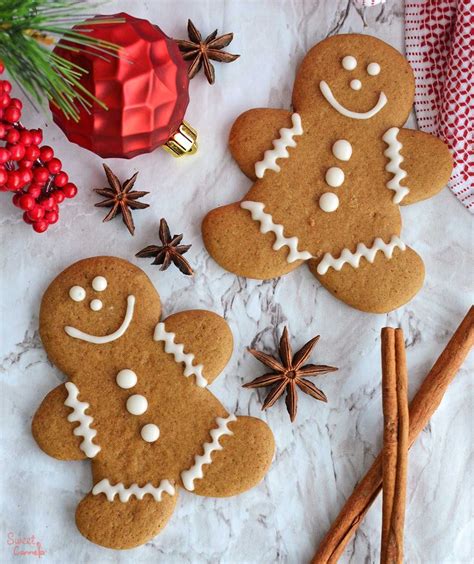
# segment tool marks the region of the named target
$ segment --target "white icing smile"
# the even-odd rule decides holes
[[[65,326],[65,331],[69,336],[94,344],[105,344],[113,341],[124,335],[128,328],[132,320],[134,311],[135,300],[135,296],[129,295],[127,299],[127,309],[122,323],[118,329],[109,335],[99,336],[89,334],[70,326]]]
[[[353,119],[368,119],[376,115],[387,103],[387,98],[384,92],[380,92],[378,100],[374,107],[366,112],[356,112],[348,109],[338,102],[338,101],[333,94],[328,84],[324,81],[320,81],[319,85],[321,92],[328,103],[340,114]]]

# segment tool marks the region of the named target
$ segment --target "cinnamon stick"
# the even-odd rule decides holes
[[[471,307],[446,347],[426,377],[410,405],[409,416],[410,417],[408,442],[410,447],[427,423],[439,405],[448,387],[474,344],[474,307]],[[357,485],[320,545],[312,560],[312,564],[336,563],[371,505],[379,493],[382,485],[382,458],[380,454],[375,460],[367,473]]]
[[[408,442],[409,420],[407,390],[407,379],[406,358],[403,333],[401,329],[383,328],[382,333],[382,382],[383,398],[384,432],[382,456],[382,474],[383,500],[381,550],[381,564],[403,564],[403,537],[405,510]]]

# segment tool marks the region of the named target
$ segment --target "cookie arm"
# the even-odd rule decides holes
[[[85,454],[80,448],[81,438],[73,434],[73,430],[77,423],[71,423],[66,419],[72,410],[65,405],[68,393],[63,383],[48,393],[44,399],[33,417],[32,426],[32,433],[36,441],[42,450],[47,454],[55,458],[62,460],[79,460],[87,458]]]
[[[233,349],[233,338],[229,327],[225,320],[215,313],[203,310],[190,310],[171,315],[163,321],[165,332],[174,334],[174,343],[184,345],[184,353],[194,355],[192,366],[202,365],[202,375],[208,384],[211,384],[224,368],[229,360]]]
[[[400,154],[403,159],[399,167],[407,173],[405,178],[401,181],[401,185],[408,187],[409,191],[400,203],[402,205],[408,205],[431,197],[438,193],[447,183],[452,171],[452,159],[451,154],[446,144],[435,136],[419,131],[407,129],[400,129],[397,138],[401,145]]]
[[[256,180],[255,169],[255,163],[263,159],[265,150],[272,149],[272,142],[279,137],[279,132],[281,128],[292,128],[291,112],[287,110],[259,108],[247,111],[239,116],[232,126],[229,138],[229,147],[232,155],[244,174],[252,180]]]

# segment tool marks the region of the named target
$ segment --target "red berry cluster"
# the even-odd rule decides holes
[[[14,191],[13,204],[24,211],[23,219],[27,224],[31,224],[36,232],[41,233],[46,231],[50,225],[56,223],[59,217],[59,205],[67,198],[73,198],[77,193],[77,186],[70,182],[67,173],[62,170],[62,162],[54,156],[53,148],[41,144],[43,137],[41,129],[27,129],[20,123],[22,104],[20,100],[10,96],[11,84],[8,80],[0,80],[0,191]],[[0,61],[0,76],[4,71],[4,66]]]

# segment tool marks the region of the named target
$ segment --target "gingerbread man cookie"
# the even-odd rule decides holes
[[[207,311],[184,311],[160,321],[160,299],[151,282],[142,270],[123,260],[110,257],[96,257],[74,263],[53,281],[43,297],[40,314],[40,334],[50,360],[68,377],[68,381],[51,391],[45,398],[34,416],[32,427],[34,438],[46,453],[61,460],[92,459],[92,490],[80,503],[76,512],[76,523],[82,534],[91,541],[106,547],[124,549],[143,544],[161,530],[173,513],[180,488],[205,496],[222,497],[236,495],[256,485],[268,470],[274,451],[273,435],[267,425],[257,418],[231,415],[207,388],[224,368],[232,352],[232,334],[222,317]]]
[[[208,251],[223,268],[242,276],[265,279],[281,276],[307,261],[311,271],[332,294],[353,307],[370,312],[388,312],[409,301],[421,287],[424,279],[424,266],[420,257],[402,240],[400,206],[414,203],[435,195],[448,181],[452,167],[450,151],[442,141],[427,134],[402,128],[411,110],[414,94],[414,77],[408,62],[395,49],[374,37],[351,34],[328,38],[310,49],[297,73],[293,94],[293,112],[274,109],[255,109],[244,113],[236,121],[230,133],[230,150],[242,170],[254,183],[242,201],[212,210],[203,221],[203,238]]]

